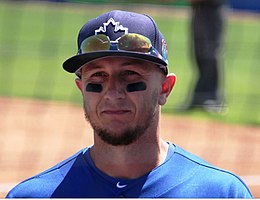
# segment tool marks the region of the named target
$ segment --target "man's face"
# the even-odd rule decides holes
[[[127,145],[137,140],[151,125],[158,116],[159,112],[159,98],[164,77],[164,76],[158,67],[151,63],[135,59],[120,57],[107,57],[89,63],[82,68],[82,84],[81,88],[84,100],[84,108],[86,117],[92,126],[96,134],[105,142],[114,145]]]

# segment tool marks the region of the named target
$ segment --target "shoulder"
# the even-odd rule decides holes
[[[49,169],[22,182],[16,186],[8,193],[6,197],[9,198],[13,198],[32,197],[30,198],[41,197],[46,198],[51,197],[52,194],[62,181],[68,172],[72,167],[78,158],[80,158],[84,150],[81,150],[72,156],[54,166]]]
[[[181,166],[180,169],[181,173],[189,174],[183,180],[186,184],[186,189],[189,185],[193,187],[188,188],[190,191],[200,189],[197,191],[201,192],[201,196],[207,194],[209,199],[211,197],[216,197],[220,198],[224,197],[228,197],[232,198],[233,197],[242,198],[244,197],[251,198],[252,196],[248,188],[242,180],[235,174],[223,169],[221,169],[210,164],[204,160],[197,156],[192,154],[177,146],[176,145],[175,152],[173,158],[174,163]]]

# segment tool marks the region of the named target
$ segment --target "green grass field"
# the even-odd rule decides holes
[[[111,9],[118,9],[118,6],[111,6],[107,7],[102,5],[97,9],[87,5],[81,5],[45,4],[19,3],[11,4],[0,2],[0,96],[8,96],[49,100],[65,101],[77,104],[81,104],[81,96],[74,84],[74,76],[63,71],[61,66],[63,61],[67,58],[76,53],[76,38],[79,30],[83,23],[99,14],[103,13]],[[224,115],[213,115],[199,111],[181,114],[198,118],[218,120],[231,123],[260,124],[260,92],[258,83],[260,72],[260,59],[259,55],[260,49],[260,30],[259,15],[258,19],[249,17],[237,18],[228,18],[225,39],[224,53],[223,57],[225,78],[224,87],[228,108],[228,112]],[[173,110],[174,106],[180,103],[185,99],[192,84],[192,79],[196,74],[192,69],[189,54],[188,44],[189,18],[185,15],[176,16],[171,13],[160,15],[159,8],[155,15],[151,14],[156,20],[168,43],[169,55],[170,71],[177,74],[178,80],[175,88],[169,99],[167,105],[163,108],[163,112],[181,115]],[[128,6],[124,9],[131,9]],[[171,12],[175,12],[173,8]]]

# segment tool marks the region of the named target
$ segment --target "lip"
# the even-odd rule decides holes
[[[120,115],[129,114],[130,112],[130,110],[105,110],[101,112],[102,114],[109,115]]]

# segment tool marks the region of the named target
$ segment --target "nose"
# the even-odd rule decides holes
[[[107,82],[107,86],[105,90],[105,99],[109,100],[113,100],[124,99],[125,97],[125,89],[124,85],[121,81],[116,78],[112,78]]]

